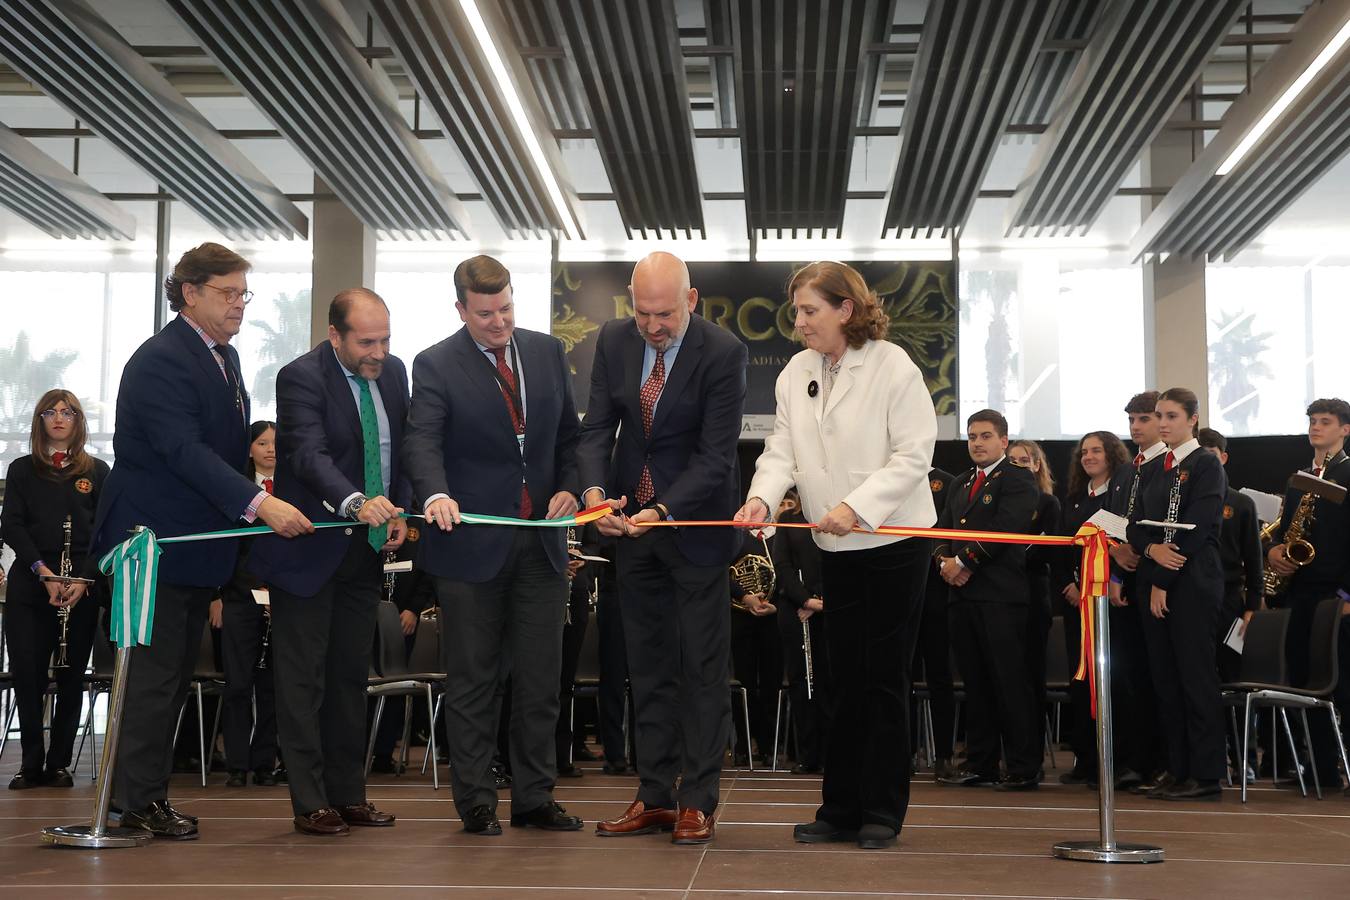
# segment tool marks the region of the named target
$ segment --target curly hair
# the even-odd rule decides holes
[[[857,270],[843,263],[831,261],[818,261],[800,268],[790,276],[786,292],[790,301],[799,289],[807,288],[813,290],[838,310],[845,300],[853,300],[853,312],[843,326],[843,334],[849,347],[855,349],[862,347],[868,340],[884,340],[889,333],[889,318],[882,308],[877,294],[868,287],[865,280]]]

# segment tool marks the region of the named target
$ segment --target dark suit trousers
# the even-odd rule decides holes
[[[1027,666],[1028,604],[963,601],[955,590],[950,607],[951,636],[957,664],[966,688],[966,724],[968,769],[993,779],[999,775],[1000,743],[1009,778],[1034,779],[1042,765],[1039,718],[1044,714],[1038,709]]]
[[[241,598],[224,601],[222,612],[221,647],[225,685],[222,695],[222,727],[227,767],[231,771],[250,770],[271,772],[276,763],[277,739],[276,710],[273,676],[275,656],[269,651],[265,669],[256,668],[263,651],[263,638],[267,627],[265,609],[249,596],[247,600]]]
[[[381,599],[382,568],[379,556],[367,543],[363,529],[355,529],[349,548],[333,577],[312,597],[302,597],[271,589],[272,637],[278,731],[295,815],[305,815],[324,807],[363,804],[367,801],[364,766],[366,693],[374,641],[377,604]]]
[[[1226,772],[1225,733],[1218,674],[1214,661],[1221,583],[1217,565],[1204,567],[1205,558],[1196,556],[1187,565],[1187,570],[1168,593],[1168,612],[1162,620],[1154,616],[1145,601],[1139,603],[1145,641],[1163,725],[1168,757],[1168,771],[1178,779],[1219,780]],[[1214,583],[1206,589],[1196,591],[1194,581],[1207,578]]]
[[[1138,613],[1131,607],[1111,607],[1109,612],[1114,760],[1117,774],[1128,768],[1146,776],[1152,770],[1153,740],[1156,711],[1151,705],[1141,705],[1135,685],[1138,681],[1150,682],[1142,641],[1142,629]],[[1096,724],[1091,714],[1090,682],[1086,679],[1070,681],[1069,693],[1071,702],[1069,740],[1076,757],[1075,768],[1082,773],[1095,773],[1098,768]],[[1078,609],[1061,603],[1064,609],[1065,641],[1070,674],[1076,672],[1080,656],[1081,615]]]
[[[929,691],[932,716],[935,757],[948,760],[952,759],[955,728],[955,697],[948,606],[948,587],[938,574],[930,568],[924,593],[923,608],[914,663],[912,667],[915,678],[926,682]],[[916,724],[911,715],[911,728]]]
[[[730,610],[727,566],[694,566],[682,554],[670,529],[653,529],[639,538],[624,538],[619,545],[618,562],[624,630],[635,709],[640,799],[649,807],[698,809],[711,814],[718,804],[720,775],[729,733]],[[678,797],[674,787],[679,777]]]
[[[44,748],[44,702],[49,680],[49,665],[58,646],[60,629],[57,609],[49,604],[46,592],[41,583],[20,585],[20,576],[11,581],[3,622],[21,733],[22,771],[32,775],[69,766],[84,696],[82,677],[90,656],[98,615],[98,600],[87,595],[71,610],[67,631],[67,668],[52,670],[57,690],[52,716],[49,748]]]
[[[932,545],[929,540],[907,539],[875,548],[822,553],[822,594],[833,697],[833,710],[818,819],[851,830],[866,824],[880,824],[900,831],[907,812],[911,774],[909,725],[910,669],[917,639]]]
[[[125,703],[114,781],[114,804],[124,810],[142,810],[152,802],[167,799],[172,766],[173,742],[178,713],[184,702],[202,642],[210,602],[219,594],[215,588],[184,586],[158,582],[150,645],[135,647],[130,655]]]
[[[496,749],[500,705],[499,685],[510,677],[509,753],[512,782],[512,811],[520,814],[550,803],[557,773],[554,738],[558,714],[564,612],[570,588],[564,573],[556,571],[545,553],[535,528],[515,528],[514,543],[500,572],[487,582],[471,583],[436,577],[435,587],[446,628],[441,629],[444,664],[448,676],[445,703],[454,802],[461,817],[480,805],[496,810],[497,794],[490,769]]]
[[[564,625],[559,686],[559,710],[555,732],[555,758],[559,767],[569,760],[574,741],[575,723],[572,716],[574,709],[574,689],[579,659],[590,617],[589,597],[584,590],[572,589],[569,598],[570,622]]]
[[[623,616],[616,571],[612,566],[606,566],[599,575],[595,626],[598,630],[600,665],[600,680],[597,697],[599,734],[605,760],[612,765],[624,764],[629,758],[624,725],[626,708],[628,704],[628,666],[623,625]]]

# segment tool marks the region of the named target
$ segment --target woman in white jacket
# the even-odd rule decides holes
[[[814,822],[793,829],[798,842],[856,841],[861,848],[893,846],[907,811],[910,778],[909,677],[932,541],[852,533],[855,527],[930,526],[937,520],[928,479],[936,433],[936,415],[921,373],[902,349],[886,340],[889,320],[859,272],[839,262],[815,262],[796,272],[787,286],[795,308],[795,327],[807,348],[790,359],[776,382],[776,424],[758,461],[746,503],[736,515],[741,521],[765,521],[790,485],[797,485],[806,519],[818,523],[814,538],[822,550],[823,596],[829,663],[835,687],[835,705],[826,754],[822,801]]]

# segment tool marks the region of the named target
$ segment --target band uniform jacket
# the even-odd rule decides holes
[[[986,478],[978,491],[970,495],[978,471],[972,468],[953,484],[938,523],[939,528],[1026,534],[1032,531],[1041,493],[1031,471],[1012,465],[1005,457]],[[1026,573],[1026,549],[1023,545],[940,539],[934,551],[935,557],[956,557],[973,573],[965,585],[951,590],[951,602],[1027,603],[1029,595]]]

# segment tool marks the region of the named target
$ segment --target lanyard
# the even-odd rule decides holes
[[[515,377],[514,388],[493,362],[484,358],[500,388],[515,412],[517,420],[524,429],[525,421],[522,398],[519,386],[521,382],[521,369],[515,342],[511,340],[507,346],[511,354],[511,367]]]

